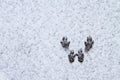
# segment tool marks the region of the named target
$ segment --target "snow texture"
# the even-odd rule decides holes
[[[0,0],[0,80],[120,80],[120,0]],[[69,51],[65,51],[61,46],[60,42],[63,36],[67,36],[69,41],[71,41],[69,49],[75,51],[75,54],[81,47],[84,51],[84,42],[89,35],[93,36],[94,43],[93,48],[87,53],[84,52],[85,57],[83,63],[79,63],[76,57],[75,62],[71,64],[69,63],[68,58]]]

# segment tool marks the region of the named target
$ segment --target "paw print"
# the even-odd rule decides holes
[[[84,55],[82,49],[78,50],[78,55],[77,53],[78,59],[78,61],[82,63],[84,60]]]
[[[75,59],[74,50],[71,50],[69,55],[68,56],[69,62],[72,63],[73,63]]]
[[[94,43],[94,41],[93,41],[91,36],[88,36],[87,39],[88,40],[84,42],[85,46],[85,51],[87,51],[88,52],[92,47]]]
[[[61,42],[60,42],[63,48],[64,48],[68,49],[70,44],[70,41],[67,40],[67,37],[63,37]]]

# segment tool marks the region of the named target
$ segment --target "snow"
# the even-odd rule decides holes
[[[119,44],[120,38],[120,0],[1,0],[0,3],[0,80],[119,80],[120,78],[120,42]],[[63,36],[67,36],[70,42],[70,50],[74,50],[76,54],[81,47],[84,51],[84,42],[89,35],[93,36],[94,45],[92,49],[87,53],[84,52],[85,58],[83,63],[79,63],[76,58],[74,63],[70,64],[68,58],[69,51],[65,51],[61,46],[60,42]]]

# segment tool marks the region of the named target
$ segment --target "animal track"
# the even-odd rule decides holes
[[[82,48],[78,50],[78,53],[74,54],[74,50],[70,50],[70,52],[68,56],[68,59],[70,63],[73,63],[75,61],[75,57],[78,57],[78,62],[82,63],[84,60],[84,54]],[[88,36],[87,39],[88,40],[84,42],[85,48],[85,52],[87,52],[93,47],[94,41],[93,41],[91,36]],[[61,42],[60,42],[63,48],[68,49],[69,49],[70,41],[69,42],[67,37],[63,37]]]

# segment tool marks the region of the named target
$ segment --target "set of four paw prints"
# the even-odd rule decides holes
[[[68,56],[68,59],[70,63],[73,63],[75,61],[75,57],[77,57],[79,62],[82,63],[84,60],[84,56],[83,51],[84,50],[80,49],[79,48],[78,53],[74,54],[74,50],[70,50],[70,52]],[[93,41],[91,36],[88,36],[87,39],[88,40],[84,42],[85,48],[85,52],[87,52],[93,47],[94,41]],[[61,42],[60,42],[63,48],[68,49],[69,49],[70,41],[69,42],[67,37],[63,37]]]

